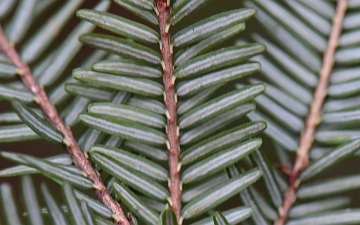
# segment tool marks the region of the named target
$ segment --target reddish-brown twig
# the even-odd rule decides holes
[[[165,91],[164,98],[166,107],[168,112],[167,132],[169,156],[170,180],[169,188],[171,196],[171,206],[175,213],[180,225],[181,223],[180,219],[181,205],[181,192],[179,173],[179,159],[180,155],[179,138],[179,131],[177,127],[177,114],[176,110],[177,106],[177,101],[174,84],[173,67],[172,60],[173,56],[172,47],[170,41],[169,25],[167,24],[168,18],[169,20],[170,6],[166,4],[171,1],[161,0],[156,0],[160,27],[161,41],[160,45],[163,58],[164,82],[164,87]]]
[[[48,121],[64,135],[64,143],[68,151],[72,157],[75,165],[83,171],[89,179],[91,179],[94,183],[95,192],[99,200],[109,208],[114,214],[114,218],[118,224],[125,225],[130,225],[120,206],[111,196],[104,185],[99,174],[97,172],[92,166],[89,160],[82,151],[73,136],[72,132],[62,121],[55,107],[50,102],[44,89],[35,80],[27,63],[22,61],[14,46],[8,41],[0,25],[0,47],[9,60],[19,69],[22,80],[24,84],[34,95],[36,101],[44,112]]]
[[[321,118],[321,111],[323,103],[327,93],[328,80],[333,67],[334,59],[334,55],[338,42],[342,27],[342,23],[347,5],[347,0],[339,0],[337,5],[336,14],[334,19],[331,33],[329,39],[327,49],[323,58],[323,66],[320,75],[320,79],[314,94],[314,99],[310,109],[310,113],[306,121],[306,126],[304,131],[301,135],[300,144],[294,167],[289,177],[289,188],[285,196],[283,207],[279,210],[280,214],[279,219],[275,223],[275,225],[283,225],[287,217],[288,213],[295,201],[296,197],[296,192],[300,182],[298,179],[298,175],[309,165],[309,151],[312,145],[315,129]]]

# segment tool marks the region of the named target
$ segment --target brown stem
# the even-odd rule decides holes
[[[43,87],[36,82],[27,63],[22,61],[14,46],[8,41],[0,25],[0,47],[5,54],[14,65],[20,70],[21,78],[25,86],[34,94],[35,100],[43,110],[49,122],[64,135],[64,143],[68,151],[72,157],[75,165],[83,171],[89,179],[91,179],[94,183],[95,192],[99,200],[114,212],[114,218],[118,224],[125,225],[130,225],[120,206],[111,196],[104,185],[99,174],[92,166],[88,158],[84,154],[75,140],[71,131],[62,121],[55,107],[51,104]]]
[[[171,196],[171,206],[177,217],[178,223],[181,224],[180,214],[181,212],[181,190],[179,172],[179,159],[180,155],[179,138],[179,131],[177,127],[177,114],[176,110],[177,106],[177,101],[174,84],[173,67],[172,60],[173,54],[170,39],[169,27],[167,23],[168,19],[169,19],[170,7],[167,3],[171,1],[163,0],[156,0],[160,27],[161,39],[161,44],[160,42],[162,56],[164,61],[163,65],[164,75],[164,86],[165,92],[164,97],[165,103],[168,113],[167,129],[166,132],[168,140],[169,159],[170,177],[170,181],[169,188]]]
[[[285,195],[284,204],[280,212],[280,217],[275,223],[275,225],[283,225],[287,217],[288,213],[295,201],[296,197],[296,192],[300,182],[298,179],[298,175],[309,165],[309,151],[312,145],[315,129],[321,119],[321,111],[323,103],[327,93],[328,80],[333,67],[334,59],[334,55],[338,42],[342,27],[343,20],[347,6],[347,0],[339,0],[337,5],[336,14],[334,19],[331,33],[329,39],[328,45],[323,60],[323,66],[320,75],[319,83],[314,94],[314,100],[310,109],[310,113],[306,121],[306,126],[304,131],[301,135],[300,144],[294,167],[289,178],[289,189]]]

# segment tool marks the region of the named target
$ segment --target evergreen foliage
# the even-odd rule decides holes
[[[14,45],[23,62],[28,64],[36,81],[49,94],[49,104],[56,107],[64,124],[71,129],[82,152],[76,152],[71,148],[74,144],[66,132],[58,128],[42,105],[46,104],[32,86],[24,82],[25,71],[7,58],[6,51],[0,52],[0,157],[20,165],[0,169],[0,177],[21,176],[21,194],[17,195],[9,184],[0,181],[0,224],[167,224],[217,224],[285,224],[289,225],[312,224],[360,224],[360,212],[358,208],[349,208],[350,203],[358,207],[360,202],[346,192],[360,187],[360,176],[346,171],[339,175],[334,173],[355,157],[360,147],[359,118],[359,51],[360,5],[358,0],[349,0],[334,58],[335,64],[330,74],[325,103],[320,105],[321,120],[309,125],[307,119],[313,112],[313,103],[318,97],[314,92],[322,82],[325,60],[321,58],[329,51],[328,40],[334,27],[332,20],[337,14],[335,1],[288,1],[242,0],[243,8],[222,11],[194,20],[190,19],[217,2],[208,0],[105,0],[90,4],[82,0],[62,1],[28,0],[24,1],[2,0],[0,4],[0,23],[9,41]],[[31,153],[9,152],[2,143],[28,142],[32,140],[44,140],[68,150],[71,154],[57,154],[44,158],[36,157]],[[302,148],[303,132],[310,126],[317,126],[310,141],[309,162],[296,174],[291,172],[300,156],[296,151]],[[55,187],[33,182],[32,174],[41,174],[56,183]],[[106,187],[112,198],[118,202],[125,213],[126,221],[106,197],[102,186]],[[75,15],[81,19],[73,28],[69,22]],[[129,12],[129,17],[116,12],[121,8]],[[83,61],[78,55],[82,50],[88,54]],[[289,190],[294,190],[296,199],[289,199]]]

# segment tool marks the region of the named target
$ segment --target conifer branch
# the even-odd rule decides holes
[[[19,73],[22,81],[28,90],[30,90],[34,95],[34,101],[39,104],[49,122],[64,135],[64,143],[76,166],[82,170],[86,175],[90,179],[94,182],[94,186],[95,192],[99,200],[109,208],[114,214],[113,218],[115,219],[118,224],[125,225],[130,225],[120,206],[111,196],[104,185],[100,176],[96,170],[92,166],[90,161],[84,154],[75,139],[70,129],[63,122],[54,106],[50,101],[43,87],[38,84],[32,75],[31,71],[27,63],[22,61],[14,46],[8,41],[0,25],[0,48],[12,63],[19,69]]]
[[[168,140],[169,159],[170,179],[169,189],[171,194],[171,206],[177,217],[178,223],[181,224],[182,220],[180,217],[181,209],[181,192],[179,159],[180,155],[179,138],[179,131],[177,125],[177,99],[174,86],[175,78],[173,75],[173,65],[172,61],[173,57],[173,53],[170,38],[169,29],[171,25],[166,22],[169,20],[170,8],[170,1],[164,0],[156,0],[160,27],[161,39],[160,47],[163,58],[164,82],[164,87],[165,91],[164,95],[164,99],[167,110],[167,116],[168,116],[166,133]]]
[[[289,176],[289,189],[285,195],[284,204],[280,210],[280,217],[275,223],[275,225],[283,225],[287,217],[288,213],[296,199],[296,192],[300,184],[298,177],[301,172],[309,165],[309,152],[313,143],[313,139],[316,127],[319,123],[321,119],[321,112],[325,97],[326,97],[329,77],[333,68],[335,51],[338,44],[338,40],[341,32],[343,20],[347,6],[347,0],[339,0],[337,5],[336,14],[334,19],[331,33],[329,39],[327,49],[323,58],[323,66],[320,72],[320,79],[314,94],[314,99],[310,109],[310,113],[306,121],[306,125],[305,129],[301,135],[299,148],[297,152],[297,156],[294,167]]]

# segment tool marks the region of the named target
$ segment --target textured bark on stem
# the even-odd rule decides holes
[[[302,171],[309,165],[309,151],[313,143],[313,139],[316,127],[321,119],[321,111],[327,92],[328,82],[330,74],[333,68],[335,50],[337,46],[339,37],[341,32],[343,19],[347,8],[347,0],[339,0],[337,5],[336,14],[334,19],[331,33],[329,39],[328,46],[323,58],[323,66],[320,75],[320,79],[314,94],[314,99],[310,109],[310,113],[306,121],[306,126],[304,131],[301,135],[299,148],[297,152],[297,156],[294,167],[289,176],[289,189],[285,195],[284,204],[280,212],[280,217],[275,223],[275,225],[283,225],[287,217],[288,213],[296,199],[296,192],[299,185],[298,177],[301,171]]]
[[[169,18],[170,10],[170,6],[166,3],[170,3],[170,1],[164,0],[156,0],[159,20],[161,40],[160,46],[164,62],[163,61],[164,78],[164,90],[165,88],[164,98],[165,104],[168,112],[168,116],[166,133],[168,140],[170,179],[169,189],[171,196],[171,206],[177,217],[179,224],[181,224],[180,214],[181,212],[181,190],[179,172],[179,159],[180,155],[179,136],[177,125],[177,111],[176,113],[177,103],[175,89],[174,85],[173,68],[172,60],[173,56],[172,52],[172,48],[170,40],[169,26],[167,22]]]
[[[14,46],[8,41],[0,25],[0,48],[8,58],[20,71],[22,81],[26,87],[28,89],[34,94],[36,101],[40,106],[49,122],[64,135],[64,143],[76,166],[82,170],[87,176],[90,179],[94,182],[95,193],[99,200],[109,208],[114,214],[114,218],[118,224],[125,225],[130,225],[120,206],[111,196],[104,185],[99,174],[97,172],[92,166],[88,158],[84,154],[73,136],[72,132],[62,121],[55,107],[51,104],[43,87],[38,84],[34,78],[28,65],[22,61]]]

